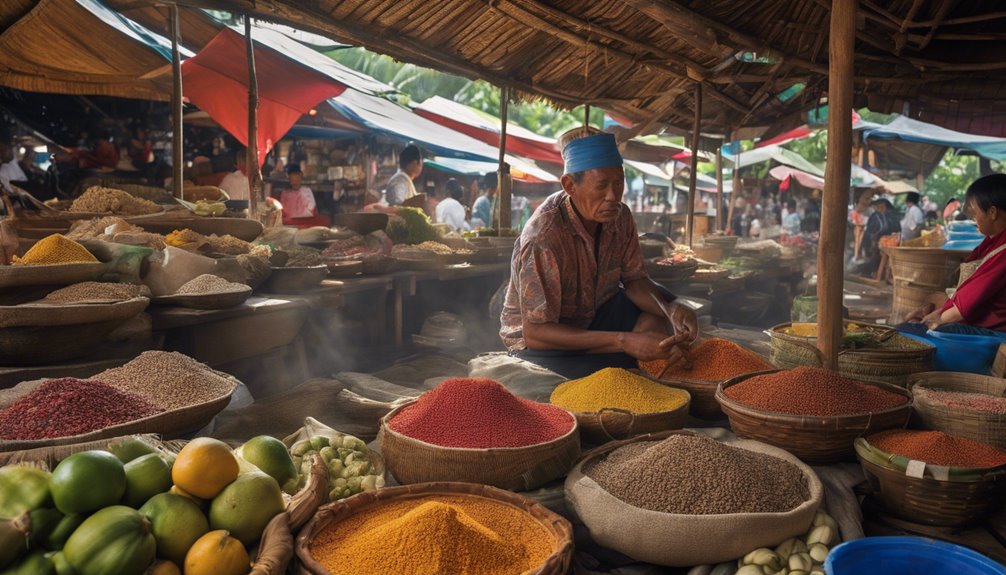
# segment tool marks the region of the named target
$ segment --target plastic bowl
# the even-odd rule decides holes
[[[987,374],[993,362],[999,346],[1004,341],[1001,337],[948,333],[929,330],[925,336],[936,348],[934,360],[934,370],[939,371],[951,371]]]
[[[992,560],[970,549],[954,544],[921,537],[897,536],[893,537],[873,537],[846,542],[834,548],[828,556],[824,564],[825,572],[830,575],[1006,575],[1006,568]]]

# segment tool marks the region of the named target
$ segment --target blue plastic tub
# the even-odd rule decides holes
[[[964,240],[966,239],[949,239],[943,246],[943,250],[954,251],[973,251],[984,240],[980,239]]]
[[[824,565],[827,575],[1006,575],[1006,568],[992,560],[974,551],[955,544],[920,537],[899,536],[895,537],[872,537],[848,542],[835,547],[828,556]]]
[[[1000,337],[946,333],[930,330],[926,334],[927,340],[937,348],[934,359],[934,367],[936,371],[968,372],[988,375],[999,346],[1004,340]]]
[[[966,232],[978,233],[977,223],[973,221],[954,221],[947,224],[946,228],[948,232],[956,233],[961,232],[968,233]]]

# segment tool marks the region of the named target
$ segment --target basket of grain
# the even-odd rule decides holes
[[[682,428],[687,420],[691,395],[687,391],[667,386],[643,376],[622,369],[608,368],[583,378],[566,382],[556,387],[550,398],[551,403],[572,412],[578,421],[582,442],[596,445],[637,435]]]
[[[489,485],[516,491],[531,490],[564,475],[579,456],[579,433],[576,419],[568,412],[555,406],[533,402],[513,395],[497,381],[479,378],[451,378],[411,402],[394,409],[382,419],[378,439],[390,472],[400,484],[458,480]]]
[[[910,386],[913,396],[915,417],[923,427],[938,430],[951,435],[967,438],[994,446],[1000,449],[1006,449],[1006,379],[970,373],[946,372],[928,372],[914,375],[910,381]]]
[[[789,538],[806,533],[823,498],[823,486],[813,471],[791,454],[760,442],[745,440],[720,441],[686,431],[671,431],[610,443],[588,453],[570,473],[565,482],[566,504],[586,525],[594,541],[639,561],[677,567],[732,561],[757,547],[774,547]]]
[[[973,524],[1000,510],[1006,500],[1006,453],[989,445],[935,431],[893,430],[855,440],[855,449],[871,489],[886,509],[893,514],[913,522],[931,525],[960,527]]]
[[[717,385],[739,375],[769,370],[772,366],[758,355],[728,340],[716,338],[711,338],[694,346],[686,353],[686,365],[669,368],[666,361],[662,360],[639,362],[640,368],[643,372],[667,385],[686,390],[691,394],[690,413],[694,416],[702,418],[719,418],[723,415],[715,396]]]
[[[160,305],[171,305],[196,309],[223,309],[238,306],[245,302],[251,295],[253,290],[248,285],[229,281],[211,274],[202,274],[187,282],[177,289],[174,294],[155,297],[152,303]]]
[[[912,403],[909,391],[897,386],[882,383],[851,380],[833,372],[816,368],[801,367],[790,370],[765,372],[740,376],[718,386],[715,396],[735,433],[785,449],[809,464],[824,465],[855,459],[853,443],[856,438],[888,429],[906,427],[911,414]]]
[[[302,573],[314,575],[382,575],[390,573],[401,575],[454,571],[464,566],[466,572],[502,572],[529,575],[563,575],[571,569],[573,554],[573,532],[568,521],[527,497],[484,485],[455,482],[435,482],[365,492],[322,507],[297,537],[296,550]]]
[[[187,356],[174,352],[147,351],[121,367],[107,370],[88,380],[69,378],[23,382],[13,388],[0,391],[0,452],[18,451],[42,447],[73,444],[137,433],[157,433],[167,438],[177,437],[199,430],[226,407],[240,382],[228,374],[215,371]]]

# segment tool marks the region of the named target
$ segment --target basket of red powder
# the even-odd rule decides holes
[[[481,378],[452,378],[415,400],[394,410],[382,419],[378,439],[389,470],[400,484],[410,484],[435,481],[461,481],[489,485],[516,491],[530,490],[566,474],[579,456],[579,434],[574,416],[561,408],[516,397],[497,381]]]
[[[974,523],[998,511],[1006,501],[1006,452],[987,444],[937,431],[905,430],[887,430],[855,441],[855,449],[872,491],[890,513],[914,522],[933,525],[958,527]]]
[[[666,360],[639,361],[641,370],[671,386],[687,390],[692,398],[689,410],[691,415],[704,418],[722,417],[722,412],[716,400],[717,385],[738,376],[774,369],[773,366],[760,356],[728,340],[716,338],[712,338],[692,347],[687,353],[687,365],[673,368],[669,368]]]
[[[889,384],[851,380],[831,371],[817,368],[802,367],[793,369],[738,377],[717,387],[716,396],[735,433],[783,448],[810,464],[825,465],[855,459],[853,442],[858,437],[889,429],[906,427],[911,414],[911,396],[905,389]]]

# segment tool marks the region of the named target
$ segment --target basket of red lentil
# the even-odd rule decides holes
[[[412,401],[393,410],[382,419],[378,439],[389,472],[403,485],[436,481],[460,481],[483,484],[516,491],[530,490],[565,475],[580,455],[579,431],[575,417],[567,411],[553,405],[534,402],[514,395],[497,381],[481,378],[451,378]]]
[[[439,482],[387,488],[366,492],[323,506],[297,536],[296,549],[302,573],[314,575],[416,575],[428,573],[477,573],[485,575],[561,575],[570,572],[573,554],[573,534],[570,522],[525,496],[483,485],[455,482]]]
[[[971,373],[945,372],[929,372],[915,375],[911,381],[915,416],[923,427],[989,444],[1000,449],[1006,449],[1006,379]]]
[[[907,390],[890,384],[852,380],[830,371],[817,368],[801,367],[794,369],[742,376],[720,385],[715,397],[730,420],[730,426],[738,435],[755,439],[785,449],[809,464],[825,465],[855,459],[853,443],[857,437],[889,429],[906,427],[911,415],[912,398]]]
[[[82,443],[130,434],[157,433],[169,439],[199,430],[226,407],[240,382],[228,374],[216,371],[183,354],[172,352],[149,351],[120,367],[107,370],[89,379],[63,378],[23,382],[12,389],[0,390],[0,452],[18,451],[50,446]]]
[[[668,385],[686,390],[691,394],[691,403],[688,411],[694,416],[705,418],[720,418],[723,414],[716,399],[716,389],[719,384],[738,376],[770,370],[774,367],[760,356],[728,340],[716,338],[712,338],[692,347],[687,353],[688,366],[669,369],[666,360],[640,361],[639,366],[642,371]]]
[[[972,524],[1000,510],[1006,501],[1006,452],[986,444],[962,437],[951,436],[939,431],[903,430],[890,430],[855,440],[855,449],[871,489],[888,511],[910,521],[932,525],[957,527]]]

